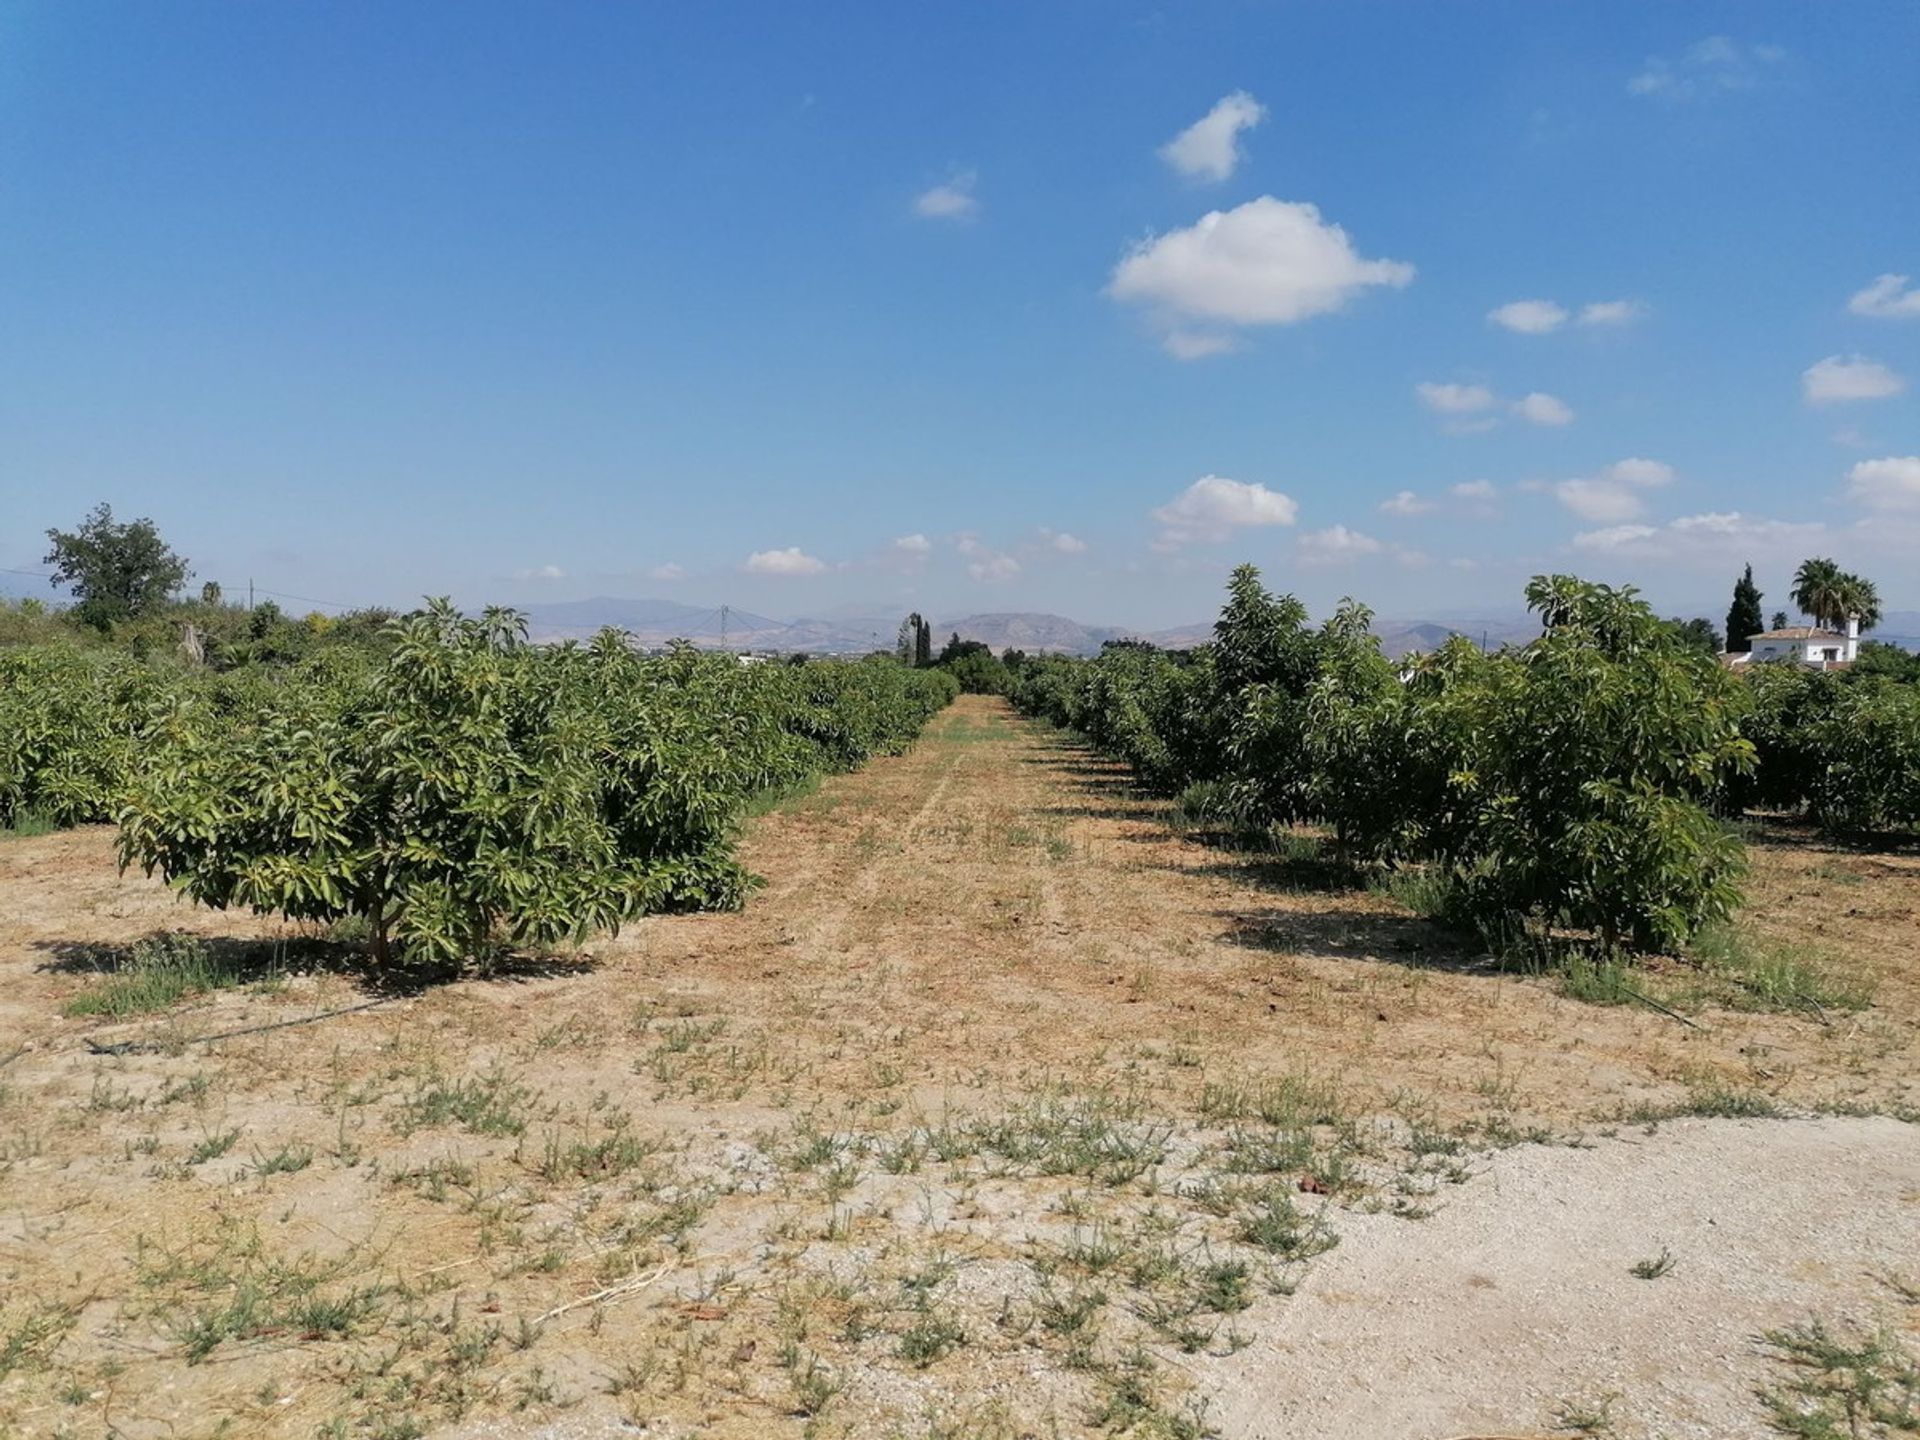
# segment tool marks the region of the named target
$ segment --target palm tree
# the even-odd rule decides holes
[[[1843,598],[1844,582],[1848,578],[1831,559],[1817,558],[1804,561],[1796,572],[1791,597],[1800,610],[1811,617],[1817,625],[1837,627],[1845,623]]]
[[[1873,582],[1856,574],[1845,572],[1840,577],[1839,601],[1843,629],[1847,618],[1858,620],[1859,630],[1863,633],[1877,626],[1882,617],[1880,600]]]

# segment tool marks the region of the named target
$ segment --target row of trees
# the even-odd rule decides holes
[[[732,851],[733,822],[751,799],[904,747],[958,690],[951,676],[899,667],[889,657],[761,667],[683,647],[661,657],[638,654],[611,630],[588,645],[529,646],[521,618],[503,610],[463,617],[443,601],[389,624],[381,649],[333,649],[296,664],[222,675],[144,663],[126,654],[41,646],[0,652],[0,823],[33,812],[64,822],[117,818],[123,862],[157,874],[199,902],[319,921],[364,917],[377,954],[447,962],[481,953],[492,943],[549,944],[656,910],[734,906],[751,883]]]
[[[1785,746],[1806,743],[1787,697],[1803,676],[1782,670],[1778,705],[1757,707],[1755,690],[1626,590],[1555,576],[1536,577],[1526,591],[1543,633],[1529,645],[1489,655],[1460,637],[1402,667],[1381,654],[1366,608],[1349,602],[1318,628],[1294,597],[1270,595],[1251,566],[1235,571],[1212,644],[1175,654],[1142,645],[1112,646],[1092,661],[1045,657],[1021,665],[1012,693],[1020,708],[1079,730],[1131,765],[1142,780],[1235,827],[1257,830],[1303,822],[1325,824],[1349,859],[1385,868],[1425,866],[1460,917],[1492,931],[1560,926],[1590,933],[1608,948],[1674,949],[1738,904],[1743,849],[1718,817],[1748,798],[1812,803],[1807,782],[1780,781],[1779,791],[1755,788]],[[1838,741],[1844,719],[1876,706],[1886,711],[1878,740],[1920,722],[1920,690],[1873,679],[1821,731]],[[1874,794],[1920,796],[1920,745],[1910,738],[1875,762],[1885,773]],[[1820,800],[1823,816],[1887,821],[1908,813],[1889,800],[1863,805]],[[1823,771],[1824,794],[1863,793],[1856,772]],[[1805,678],[1844,688],[1843,676]]]

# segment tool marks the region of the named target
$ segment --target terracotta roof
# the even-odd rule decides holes
[[[1793,640],[1830,639],[1843,641],[1848,638],[1844,633],[1811,626],[1795,626],[1758,633],[1747,638],[1751,641],[1756,640]]]

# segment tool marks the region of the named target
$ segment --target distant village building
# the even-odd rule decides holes
[[[1845,633],[1814,626],[1793,626],[1762,632],[1749,637],[1750,651],[1730,653],[1723,657],[1727,664],[1735,666],[1753,662],[1786,661],[1823,669],[1853,663],[1858,656],[1859,630],[1857,619],[1850,619]]]

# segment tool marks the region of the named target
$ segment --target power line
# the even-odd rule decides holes
[[[342,610],[351,610],[358,607],[342,602],[335,602],[274,591],[263,588],[257,588],[258,594],[297,601],[302,603]]]

